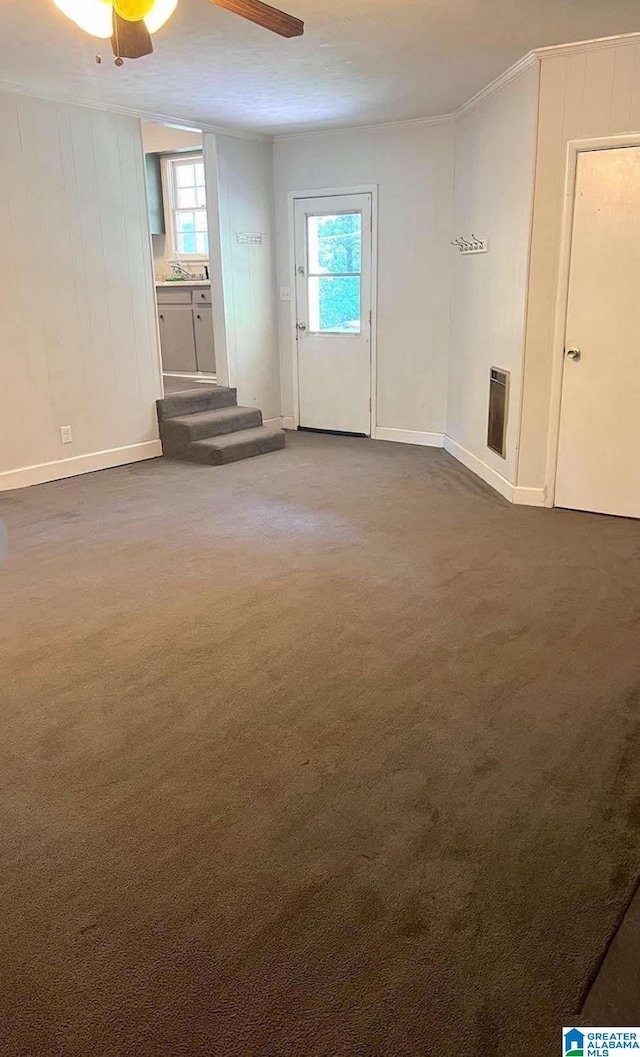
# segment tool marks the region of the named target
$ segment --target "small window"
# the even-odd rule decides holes
[[[338,214],[307,214],[308,291],[309,329],[311,333],[361,334],[362,215],[358,212]]]
[[[183,154],[164,158],[164,173],[170,236],[172,245],[172,256],[177,253],[181,258],[195,260],[208,260],[209,252],[204,165],[201,151],[196,154]]]

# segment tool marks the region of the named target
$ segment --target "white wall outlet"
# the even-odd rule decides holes
[[[68,444],[72,443],[73,439],[72,434],[72,429],[70,425],[65,425],[60,427],[60,431],[61,439],[62,444]]]
[[[284,286],[280,288],[280,292],[279,294],[281,302],[291,302],[291,291],[290,287]]]

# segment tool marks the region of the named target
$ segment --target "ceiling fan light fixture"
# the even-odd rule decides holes
[[[119,16],[129,22],[137,22],[142,20],[150,13],[154,6],[154,0],[113,0],[113,7]]]
[[[104,39],[109,38],[112,34],[112,5],[111,0],[54,0],[55,4],[64,15],[73,21],[83,30],[92,36]]]
[[[149,33],[153,34],[159,30],[168,20],[174,12],[178,4],[178,0],[155,0],[151,11],[144,17],[144,21]]]

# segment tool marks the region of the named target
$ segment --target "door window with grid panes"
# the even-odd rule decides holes
[[[208,258],[209,252],[204,165],[201,154],[174,156],[168,160],[169,194],[171,206],[171,231],[174,250],[183,258]]]

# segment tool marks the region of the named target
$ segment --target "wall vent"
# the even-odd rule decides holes
[[[508,411],[510,372],[491,366],[490,373],[489,402],[487,446],[502,457],[506,459],[506,430]]]

